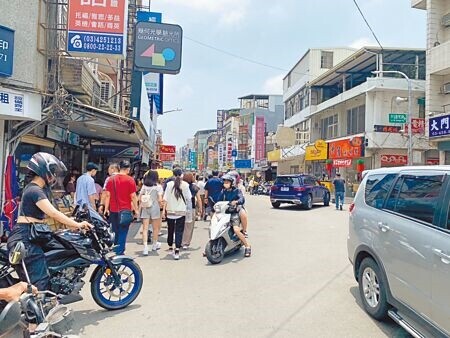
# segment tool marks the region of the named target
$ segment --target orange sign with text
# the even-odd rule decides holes
[[[363,137],[354,137],[356,138],[342,140],[331,142],[329,142],[329,159],[348,159],[359,158],[363,156]]]

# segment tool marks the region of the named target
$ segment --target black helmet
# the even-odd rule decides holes
[[[51,185],[56,183],[56,176],[64,176],[67,171],[67,169],[63,162],[53,155],[43,152],[39,152],[34,154],[28,164],[27,168],[43,179],[47,184]]]

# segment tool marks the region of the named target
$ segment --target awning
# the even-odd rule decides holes
[[[20,138],[20,139],[22,143],[25,143],[34,145],[41,146],[49,148],[54,148],[55,144],[55,143],[46,139],[41,138],[33,135],[25,135]]]

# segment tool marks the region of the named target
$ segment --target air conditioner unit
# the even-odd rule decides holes
[[[450,94],[450,82],[445,84],[444,84],[441,89],[441,93],[444,94]]]
[[[115,96],[113,96],[115,93],[115,89],[114,84],[108,81],[102,81],[101,84],[101,96],[100,94],[101,102],[101,106],[104,106],[110,108],[110,109],[114,109]]]
[[[450,25],[450,13],[447,13],[447,14],[443,16],[442,21],[442,25],[446,27],[449,27]]]

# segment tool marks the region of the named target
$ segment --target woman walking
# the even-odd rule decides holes
[[[163,197],[163,191],[161,185],[158,184],[158,173],[150,169],[144,176],[143,181],[143,185],[140,191],[139,197],[140,207],[140,216],[143,225],[142,230],[142,234],[144,246],[143,254],[148,256],[148,232],[150,222],[153,228],[153,242],[152,251],[156,251],[160,249],[161,245],[158,241],[158,237],[161,226],[161,214],[160,207],[163,202],[162,195]]]
[[[183,249],[186,250],[189,246],[191,242],[195,223],[196,219],[196,206],[198,206],[200,215],[202,214],[202,201],[200,195],[200,190],[194,183],[194,177],[192,173],[184,173],[183,180],[189,184],[189,189],[192,196],[190,205],[188,201],[187,209],[185,225],[182,242]]]
[[[164,195],[164,200],[166,204],[168,228],[167,242],[169,246],[169,251],[172,251],[174,259],[177,260],[180,258],[179,253],[181,247],[187,208],[187,203],[191,203],[192,196],[189,187],[188,183],[183,181],[181,177],[182,175],[182,170],[178,168],[173,170],[174,180],[167,183],[166,189]],[[175,250],[173,250],[173,246],[174,232],[175,234]]]

